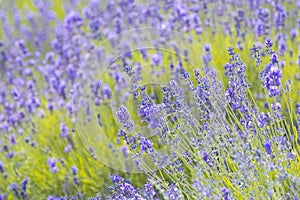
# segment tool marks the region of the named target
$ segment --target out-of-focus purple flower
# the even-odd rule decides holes
[[[12,134],[10,138],[10,142],[13,146],[14,145],[16,144],[16,135],[14,134]]]
[[[224,200],[229,200],[229,190],[227,188],[223,188],[222,191],[222,195],[224,198]]]
[[[300,115],[300,104],[296,104],[296,114],[299,115]]]
[[[49,158],[47,164],[49,167],[51,172],[54,174],[58,171],[58,168],[56,164],[56,159],[52,157],[53,158]]]
[[[76,166],[72,166],[71,169],[73,175],[76,175],[78,170]]]
[[[279,29],[285,26],[285,22],[286,16],[287,15],[284,7],[277,2],[277,3],[274,4],[276,10],[273,17],[274,21],[274,23],[276,27],[277,30],[281,30]]]
[[[148,58],[147,51],[145,48],[141,48],[140,51],[144,60],[146,60]]]
[[[291,28],[290,35],[292,38],[292,40],[296,40],[295,39],[297,35],[297,31],[294,27],[292,30]]]
[[[47,105],[47,109],[52,113],[54,109],[54,107],[53,102],[49,101],[48,101]]]
[[[211,47],[210,48],[210,44],[209,43],[205,43],[204,46],[204,50],[207,52],[209,52]]]
[[[4,165],[2,161],[0,161],[0,173],[4,173]]]
[[[79,28],[80,27],[84,24],[83,20],[79,14],[75,12],[70,12],[65,18],[64,25],[67,30],[71,31],[75,28]]]
[[[279,43],[279,51],[281,56],[283,56],[285,53],[287,48],[286,43],[287,42],[283,39],[281,39]]]
[[[71,143],[70,145],[69,143],[64,149],[65,154],[66,153],[69,153],[71,151],[72,147]]]
[[[112,94],[111,93],[111,89],[108,84],[104,84],[102,88],[102,94],[104,98],[109,99],[110,99]]]
[[[127,147],[128,146],[122,146],[121,149],[121,151],[124,157],[128,157],[128,153],[129,151]]]
[[[12,158],[14,157],[14,151],[10,151],[12,152],[8,152],[6,155],[6,157],[11,159]]]
[[[263,146],[264,146],[265,149],[267,154],[272,154],[272,147],[271,149],[272,145],[270,141],[266,141]]]
[[[67,138],[69,134],[69,130],[67,125],[65,124],[67,123],[61,123],[60,126],[61,136],[65,138]]]
[[[27,185],[29,181],[29,178],[27,178],[23,180],[21,186],[22,191],[26,192]]]
[[[156,66],[160,65],[162,62],[162,54],[160,53],[156,53],[158,54],[153,54],[151,57],[151,63]]]
[[[61,200],[61,198],[59,197],[49,195],[47,199],[48,200]]]
[[[15,192],[18,190],[18,184],[14,183],[13,183],[10,185],[10,189]]]
[[[260,37],[264,35],[268,35],[270,26],[269,23],[269,10],[266,8],[261,8],[256,11],[256,15],[257,19],[255,25],[256,34]]]

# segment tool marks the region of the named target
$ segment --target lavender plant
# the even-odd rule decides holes
[[[299,199],[300,185],[299,152],[300,113],[299,92],[300,42],[299,3],[293,0],[283,1],[169,1],[97,0],[83,1],[72,0],[62,2],[37,0],[17,1],[1,2],[0,65],[0,199],[141,199],[151,200],[166,199]]]

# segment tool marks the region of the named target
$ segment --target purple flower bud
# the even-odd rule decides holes
[[[141,149],[142,151],[146,151],[152,149],[152,143],[149,139],[142,137],[140,140]]]
[[[260,128],[264,127],[267,123],[267,117],[264,113],[260,113],[257,118],[258,124],[258,125]]]
[[[0,161],[0,173],[4,173],[4,167],[3,162]]]
[[[7,152],[6,157],[11,159],[12,158],[14,157],[14,151],[12,151],[8,153]]]
[[[294,27],[292,30],[291,28],[290,34],[293,40],[296,38],[297,34],[297,31]]]
[[[128,150],[127,146],[122,146],[121,149],[121,153],[122,151],[123,155],[125,158],[128,157]]]
[[[278,56],[274,53],[273,55],[272,53],[271,60],[272,64],[278,63],[278,59],[277,61]]]
[[[296,114],[299,115],[300,115],[300,104],[296,104]]]
[[[162,62],[162,54],[160,53],[156,53],[158,54],[153,54],[151,57],[151,64],[157,66],[161,64]]]
[[[16,144],[16,138],[15,134],[12,134],[10,138],[10,142],[13,146],[14,145]]]
[[[111,90],[109,86],[110,85],[104,84],[102,90],[102,94],[104,98],[109,99],[111,98]]]
[[[263,146],[264,146],[265,150],[266,150],[267,154],[272,154],[272,148],[271,150],[272,145],[270,141],[266,141]]]
[[[130,116],[126,107],[122,106],[121,106],[117,112],[116,114],[119,120],[122,124],[126,123],[130,118]]]
[[[47,108],[52,114],[54,107],[54,106],[52,102],[50,100],[47,104]]]
[[[111,176],[111,180],[117,185],[121,184],[124,180],[124,179],[117,174],[113,174],[115,175]]]
[[[22,181],[21,188],[24,192],[26,192],[26,188],[29,181],[29,178],[26,178],[26,179]]]
[[[47,164],[49,167],[51,172],[54,174],[58,171],[58,167],[56,165],[56,159],[52,157],[53,158],[49,158]]]
[[[207,52],[211,51],[210,50],[210,44],[206,43],[204,46],[204,50]]]
[[[69,130],[67,124],[66,126],[66,122],[65,124],[64,122],[60,124],[61,136],[65,138],[67,138],[69,135]]]
[[[267,39],[266,42],[266,46],[267,48],[271,48],[273,45],[273,43],[271,39]]]
[[[202,155],[203,160],[207,163],[209,162],[209,155],[205,152],[203,152],[203,157]]]
[[[166,196],[167,194],[168,199],[176,200],[179,199],[183,199],[180,193],[180,191],[176,185],[174,184],[170,186],[170,190],[165,192]]]
[[[18,185],[16,183],[12,183],[10,186],[10,189],[13,191],[17,191],[18,189]]]
[[[72,166],[71,169],[73,175],[76,175],[78,170],[75,166]]]
[[[224,200],[229,200],[229,190],[227,188],[223,188],[222,191],[222,195],[224,198]]]
[[[31,138],[26,137],[28,138],[25,138],[24,142],[25,140],[25,143],[29,143],[30,139]]]
[[[58,170],[58,167],[56,166],[52,168],[51,167],[51,171],[54,175]]]
[[[31,142],[31,145],[30,143],[31,147],[36,147],[36,142],[32,141],[34,142]]]
[[[61,198],[59,197],[57,197],[49,195],[47,199],[48,200],[61,200]]]
[[[72,147],[71,143],[70,145],[69,143],[64,149],[65,154],[66,153],[69,153],[71,151]]]

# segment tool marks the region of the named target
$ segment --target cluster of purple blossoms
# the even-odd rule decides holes
[[[245,69],[245,65],[241,60],[239,55],[235,52],[233,48],[229,47],[228,49],[228,53],[231,57],[230,58],[230,63],[225,64],[224,68],[226,69],[225,73],[226,77],[230,78],[229,83],[229,87],[225,94],[228,100],[231,104],[233,109],[236,110],[236,109],[245,110],[247,106],[248,102],[247,103],[246,90],[251,86],[246,78]]]
[[[270,97],[274,97],[280,94],[281,79],[282,75],[282,71],[281,71],[278,63],[277,56],[276,54],[272,54],[271,59],[271,63],[266,67],[265,72],[266,73],[264,85],[265,85],[268,91],[268,93]]]
[[[114,183],[116,187],[111,188],[112,194],[112,198],[115,199],[136,199],[142,199],[142,197],[138,194],[137,189],[133,187],[130,183],[126,182],[123,178],[116,174],[114,174],[111,178],[112,182]]]
[[[59,169],[57,165],[57,160],[56,159],[52,157],[53,158],[49,158],[47,164],[49,168],[49,169],[54,175]]]
[[[4,173],[4,166],[3,162],[0,161],[0,173]]]
[[[134,123],[130,118],[130,116],[126,107],[122,106],[121,106],[117,112],[116,114],[120,122],[124,127],[126,130],[131,131],[134,127]]]

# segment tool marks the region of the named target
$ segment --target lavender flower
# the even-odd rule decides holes
[[[246,91],[247,89],[250,85],[247,80],[246,78],[245,71],[245,66],[240,59],[239,55],[235,53],[233,48],[228,48],[228,54],[231,56],[230,61],[232,63],[228,63],[224,66],[226,71],[225,73],[228,78],[230,78],[229,83],[229,87],[226,92],[225,94],[228,100],[231,102],[233,109],[244,109],[245,104],[247,105]]]
[[[142,137],[140,140],[141,150],[143,151],[147,151],[152,149],[152,143],[149,139]]]
[[[69,144],[65,147],[64,152],[69,153],[71,151],[72,147],[72,146],[73,145]]]
[[[223,188],[222,190],[222,194],[224,198],[224,200],[229,200],[229,190],[227,188]]]
[[[122,152],[124,157],[128,157],[128,148],[126,146],[122,146],[121,148],[121,152]]]
[[[4,173],[4,166],[3,162],[0,161],[0,172],[3,173]]]
[[[155,54],[154,53],[151,57],[151,63],[156,66],[160,65],[162,61],[162,55],[159,53]]]
[[[71,169],[73,175],[76,175],[78,170],[75,166],[72,166]]]
[[[130,116],[126,107],[122,106],[121,106],[117,112],[116,114],[121,124],[123,124],[123,125],[128,131],[132,131],[134,127],[134,123],[131,119],[130,121]]]
[[[175,186],[177,185],[171,185],[170,188],[170,190],[165,193],[168,199],[173,200],[177,200],[182,199],[182,195],[180,194],[180,190]]]
[[[56,162],[57,162],[55,158],[49,158],[47,164],[51,172],[54,174],[58,171],[58,166],[57,168]]]
[[[267,141],[264,143],[264,147],[265,149],[267,154],[272,154],[272,147],[271,149],[272,145],[270,142],[271,141]]]
[[[281,72],[278,68],[272,67],[270,71],[266,77],[265,82],[266,87],[269,92],[269,96],[272,97],[274,97],[280,94],[280,90],[278,88],[280,85],[281,84],[280,79],[282,77],[282,73]]]
[[[10,143],[13,145],[17,144],[16,143],[16,137],[14,133],[13,135],[11,135],[10,139]]]
[[[296,104],[296,114],[299,115],[300,115],[300,104]]]
[[[26,192],[28,181],[29,183],[29,178],[27,178],[23,180],[21,186],[22,191]]]
[[[77,167],[82,160],[75,157],[85,156],[86,169],[99,166],[94,160],[98,160],[118,170],[141,171],[145,185],[136,182],[135,176],[124,173],[130,180],[115,174],[111,178],[113,184],[103,191],[103,181],[97,181],[103,177],[96,177],[88,181],[92,186],[96,180],[104,199],[228,199],[241,198],[264,199],[268,198],[297,199],[300,184],[293,166],[297,165],[297,151],[300,140],[297,135],[300,131],[300,105],[293,106],[293,101],[297,103],[297,95],[299,75],[294,68],[300,65],[297,46],[300,25],[299,14],[299,3],[281,1],[251,1],[245,4],[240,1],[180,1],[148,2],[128,0],[119,2],[91,0],[86,4],[77,0],[64,1],[63,11],[43,0],[33,0],[35,11],[12,4],[13,9],[0,12],[3,38],[0,42],[0,142],[3,161],[0,165],[0,172],[5,180],[0,183],[1,192],[0,199],[16,198],[21,199],[61,199],[50,195],[54,189],[36,182],[29,187],[30,176],[26,178],[23,174],[36,174],[35,169],[31,166],[33,158],[46,163],[50,172],[54,174],[59,170],[59,176],[50,176],[49,183],[54,183],[62,176],[66,177],[61,190],[54,193],[73,195],[71,199],[86,199],[86,177],[93,169],[81,173],[83,182],[79,180]],[[224,60],[222,46],[229,42],[238,48],[240,55],[232,48],[228,48],[229,61],[224,65],[225,79],[217,73],[223,71],[219,66]],[[272,37],[265,41],[265,50],[260,42],[252,46],[250,52],[255,61],[248,60],[244,48],[254,40],[260,40]],[[267,63],[259,75],[263,87],[257,87],[257,71],[261,64]],[[160,89],[153,84],[144,85],[148,82],[165,83]],[[79,137],[90,152],[85,152],[78,141]],[[118,106],[116,113],[109,112],[110,106]],[[40,186],[45,186],[40,193],[33,192]],[[112,171],[100,169],[104,176]],[[283,76],[287,83],[282,87],[283,73],[289,71]],[[112,87],[116,88],[117,96],[113,95]],[[114,113],[119,124],[112,121]],[[217,51],[213,51],[216,44],[220,47]],[[59,155],[63,155],[64,159],[55,159]],[[72,183],[67,179],[71,173]],[[253,92],[259,95],[252,99]],[[69,131],[76,132],[73,138]],[[105,155],[112,159],[106,162]],[[125,106],[131,103],[129,111]],[[26,173],[29,168],[33,173]],[[267,95],[261,92],[266,89]],[[203,51],[199,49],[203,43]],[[231,192],[232,187],[237,191]]]
[[[115,173],[112,177],[111,175],[111,180],[113,181],[116,186],[116,188],[112,189],[113,191],[113,198],[123,199],[130,198],[139,199],[140,197],[140,195],[138,194],[136,189],[129,183],[125,182],[125,180],[121,177],[116,174]]]

